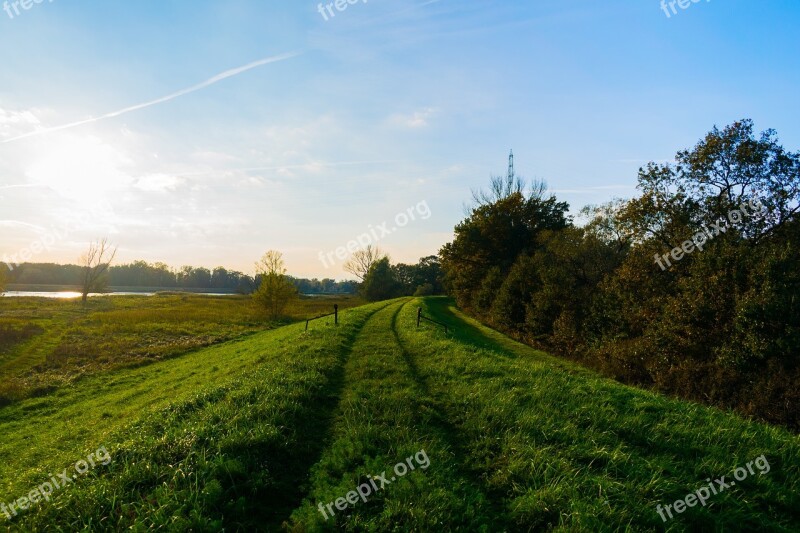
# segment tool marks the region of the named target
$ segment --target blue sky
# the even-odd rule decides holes
[[[486,185],[491,174],[504,174],[509,149],[514,148],[518,175],[543,180],[577,212],[583,205],[634,195],[637,169],[649,161],[671,160],[677,150],[694,145],[711,127],[750,117],[758,129],[775,128],[786,149],[800,149],[800,37],[800,4],[794,0],[704,0],[667,17],[657,0],[464,1],[360,0],[325,20],[314,1],[110,1],[46,0],[18,13],[0,10],[0,256],[16,254],[49,235],[47,250],[34,254],[33,261],[75,262],[91,239],[106,235],[119,246],[119,261],[143,260],[253,271],[253,264],[267,249],[279,249],[294,275],[344,278],[339,261],[326,268],[319,258],[368,230],[423,202],[431,211],[377,242],[396,261],[410,262],[438,251],[462,217],[472,189]],[[121,113],[117,112],[172,95],[176,97]]]

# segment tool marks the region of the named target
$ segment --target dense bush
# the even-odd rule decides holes
[[[721,130],[714,128],[694,149],[678,152],[675,164],[650,164],[639,171],[639,197],[581,211],[589,220],[580,228],[562,217],[567,205],[545,197],[540,186],[527,198],[521,186],[500,188],[494,180],[491,195],[480,196],[469,217],[455,228],[456,239],[440,251],[448,289],[462,308],[521,340],[580,360],[616,378],[791,426],[800,429],[800,400],[798,392],[800,333],[800,222],[796,219],[800,194],[800,154],[785,152],[770,129],[757,138],[750,121],[741,121]]]

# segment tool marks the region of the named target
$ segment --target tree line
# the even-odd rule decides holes
[[[151,263],[139,260],[128,264],[107,266],[106,285],[116,287],[167,289],[198,289],[250,294],[256,290],[261,281],[259,275],[252,276],[218,266],[212,270],[201,267],[184,266],[176,270],[161,262]],[[25,263],[10,271],[0,263],[0,279],[4,279],[8,284],[27,285],[53,285],[82,287],[84,283],[87,270],[86,265],[66,265],[39,263]],[[301,294],[356,294],[359,284],[354,281],[337,281],[333,279],[311,279],[288,277]],[[100,265],[108,265],[111,261],[105,260]]]
[[[403,263],[391,264],[389,256],[376,246],[370,245],[356,251],[352,255],[344,265],[344,270],[357,277],[360,281],[358,288],[359,294],[369,301],[377,301],[404,296],[426,296],[444,293],[443,274],[439,258],[434,255],[421,258],[418,263],[412,265]]]
[[[543,184],[529,185],[515,177],[493,178],[490,190],[476,193],[468,217],[455,227],[455,239],[439,251],[447,290],[463,310],[524,342],[575,359],[614,378],[800,429],[800,225],[797,214],[800,203],[800,153],[784,151],[772,129],[756,135],[751,120],[742,120],[721,130],[715,127],[693,148],[678,152],[674,163],[650,163],[638,172],[638,197],[583,208],[578,223],[567,215],[570,206],[547,193]]]

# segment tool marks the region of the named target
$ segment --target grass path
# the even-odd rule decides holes
[[[258,333],[241,340],[231,341],[177,358],[141,367],[88,377],[42,398],[33,398],[0,409],[0,456],[14,459],[0,462],[0,495],[19,494],[40,478],[42,469],[56,469],[61,465],[68,464],[111,439],[114,432],[148,413],[179,402],[214,384],[229,381],[248,368],[266,362],[272,343],[290,342],[305,325],[298,324],[277,330]]]
[[[458,444],[446,422],[433,410],[424,388],[409,371],[407,357],[393,333],[399,315],[410,316],[407,301],[393,305],[378,313],[365,325],[355,344],[345,372],[345,387],[333,432],[333,439],[312,471],[311,490],[304,505],[293,514],[294,530],[342,529],[386,531],[401,523],[406,530],[429,531],[442,524],[471,531],[497,531],[502,518],[492,511],[487,497],[463,465],[465,458],[459,456]],[[389,486],[343,511],[334,508],[334,516],[321,512],[318,506],[333,503],[370,479],[384,474]],[[431,465],[423,470],[418,469],[399,479],[393,467],[423,450]]]
[[[14,440],[2,445],[11,458],[1,478],[5,486],[0,501],[10,502],[50,476],[49,472],[59,472],[102,444],[108,447],[114,461],[67,490],[49,505],[40,505],[17,524],[24,531],[49,531],[52,524],[70,524],[67,530],[87,528],[109,530],[150,528],[170,523],[170,530],[218,531],[224,524],[234,530],[251,530],[255,527],[274,529],[303,498],[299,482],[319,456],[340,390],[342,369],[356,336],[369,317],[387,304],[377,304],[346,312],[338,329],[319,323],[307,333],[301,323],[198,352],[192,356],[83,380],[47,411],[31,412],[23,424],[16,409],[30,409],[32,400],[1,410],[0,430],[14,435]],[[26,433],[49,429],[60,450],[37,446],[35,456],[26,456]],[[119,418],[65,420],[68,416],[99,408],[119,414]],[[31,462],[30,470],[21,478],[22,464]]]
[[[665,526],[681,531],[689,523],[695,529],[751,529],[791,531],[800,521],[800,440],[783,430],[745,421],[731,414],[637,390],[600,377],[569,362],[540,353],[460,315],[445,299],[428,299],[426,312],[455,325],[455,342],[434,331],[424,337],[407,328],[399,328],[399,336],[420,376],[430,386],[444,413],[458,429],[473,464],[481,466],[477,476],[487,481],[491,494],[505,494],[500,500],[516,529],[616,530],[629,528],[659,531],[666,525],[656,512],[656,505],[671,503],[703,485],[705,479],[727,474],[764,454],[772,465],[769,474],[749,476],[738,488],[714,497],[706,507],[691,507]]]
[[[114,460],[11,524],[24,531],[67,530],[262,531],[635,531],[736,530],[796,531],[800,523],[800,440],[786,431],[743,420],[730,414],[627,387],[513,341],[461,315],[443,298],[397,300],[348,310],[338,328],[321,325],[305,334],[302,323],[199,351],[190,356],[83,380],[69,389],[0,410],[0,453],[9,460],[0,463],[0,502],[9,500],[104,444]],[[664,523],[655,506],[670,503],[705,485],[705,479],[726,475],[762,455],[769,461],[769,472],[757,472],[730,489]],[[431,324],[415,328],[416,305],[455,328],[449,336]],[[386,485],[361,499],[353,492],[359,487],[382,485]],[[393,470],[401,462],[413,467],[404,472]]]

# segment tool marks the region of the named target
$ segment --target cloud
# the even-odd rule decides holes
[[[0,220],[0,226],[9,227],[16,227],[20,226],[34,229],[38,232],[42,233],[48,231],[43,227],[38,225],[32,224],[26,222],[14,220]]]
[[[389,117],[388,121],[391,125],[404,128],[415,129],[427,127],[429,124],[429,120],[437,113],[437,109],[429,107],[415,112],[409,115],[395,114]]]
[[[656,160],[651,159],[631,158],[625,158],[623,159],[618,159],[617,162],[624,163],[638,163],[636,164],[642,163],[646,164],[651,162],[658,163],[669,163],[674,162],[674,159],[654,159]]]
[[[35,110],[17,111],[13,111],[0,108],[0,137],[18,136],[33,128],[37,130],[41,129],[41,123],[36,115]]]
[[[547,191],[556,194],[593,194],[598,192],[616,190],[634,190],[636,185],[609,185],[607,186],[602,186],[586,187],[570,189],[554,189]]]
[[[132,186],[142,191],[149,192],[164,192],[177,190],[176,189],[185,181],[178,177],[161,173],[151,174],[137,178]]]
[[[172,100],[179,97],[198,91],[223,80],[264,65],[285,60],[298,56],[302,52],[292,52],[290,53],[265,58],[240,67],[228,70],[214,76],[203,82],[156,99],[124,108],[104,115],[49,128],[39,128],[35,131],[19,135],[0,141],[0,145],[30,137],[63,130],[116,117]]]

